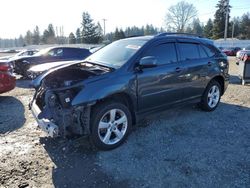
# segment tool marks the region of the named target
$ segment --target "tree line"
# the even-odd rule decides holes
[[[230,37],[241,39],[250,39],[250,13],[248,12],[244,14],[240,17],[235,17],[230,20],[230,12],[233,7],[228,4],[228,0],[219,0],[216,6],[216,11],[213,19],[210,18],[205,24],[201,23],[198,17],[198,11],[194,5],[184,1],[182,1],[174,5],[169,8],[165,18],[166,30],[170,32],[184,32],[197,34],[208,38],[215,39],[219,39],[224,37],[225,24],[226,18],[226,12],[228,7],[229,14],[228,18],[228,23],[227,38],[232,38]]]
[[[86,43],[93,44],[102,43],[107,43],[124,38],[133,36],[154,35],[161,32],[184,32],[196,34],[207,37],[207,38],[216,39],[223,38],[224,34],[226,14],[227,5],[230,14],[231,6],[226,4],[227,0],[219,0],[216,6],[216,11],[213,19],[210,18],[205,24],[201,23],[198,17],[198,11],[194,5],[184,1],[179,2],[168,9],[165,18],[165,28],[158,28],[153,26],[152,24],[140,27],[134,26],[123,29],[121,28],[116,28],[114,32],[107,33],[104,37],[103,32],[103,28],[99,22],[95,23],[88,12],[83,12],[82,16],[82,20],[80,25],[75,32],[71,32],[68,37],[64,36],[63,27],[55,28],[51,23],[41,34],[38,26],[35,27],[33,31],[28,30],[24,36],[20,35],[19,38],[11,39],[0,39],[0,48],[9,47],[17,47],[29,45],[50,44],[63,44],[67,43],[72,44]],[[250,13],[248,12],[239,17],[235,17],[231,19],[228,16],[228,32],[226,36],[241,39],[250,39]]]

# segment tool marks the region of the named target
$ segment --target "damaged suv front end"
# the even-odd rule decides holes
[[[38,125],[43,131],[47,132],[49,136],[54,137],[60,136],[65,137],[75,135],[88,135],[89,133],[90,104],[79,105],[78,106],[74,100],[83,90],[87,80],[89,82],[94,81],[96,77],[103,75],[111,71],[113,69],[102,66],[100,66],[86,62],[79,63],[74,63],[53,69],[40,76],[33,81],[33,86],[37,89],[33,98],[30,104],[30,108],[32,112],[38,123]]]

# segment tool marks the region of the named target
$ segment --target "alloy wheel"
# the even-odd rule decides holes
[[[207,99],[208,105],[210,108],[214,108],[218,103],[220,98],[220,90],[218,86],[217,85],[213,85],[208,92],[208,96]]]
[[[120,109],[111,109],[103,115],[99,122],[98,127],[98,135],[100,139],[104,144],[111,145],[118,143],[125,135],[128,127],[128,119],[125,113]]]

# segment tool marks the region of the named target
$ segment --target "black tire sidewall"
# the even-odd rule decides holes
[[[216,81],[214,80],[210,82],[207,87],[202,97],[202,101],[201,106],[203,110],[208,111],[214,111],[216,109],[220,102],[221,96],[221,85]],[[219,89],[220,94],[218,103],[217,103],[215,107],[211,108],[208,104],[208,93],[212,86],[213,87],[214,85],[216,85]]]
[[[132,118],[131,114],[129,110],[124,104],[115,102],[107,102],[109,103],[104,103],[97,106],[95,108],[92,112],[93,113],[91,119],[91,132],[90,136],[93,143],[96,147],[102,150],[110,150],[115,148],[122,144],[126,139],[131,129],[132,123]],[[123,111],[126,114],[128,122],[127,128],[126,132],[124,136],[120,141],[115,144],[111,145],[108,145],[102,142],[99,137],[98,133],[98,129],[99,123],[104,114],[110,110],[112,109],[119,109]]]

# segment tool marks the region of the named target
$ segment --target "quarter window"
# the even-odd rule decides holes
[[[204,50],[205,50],[209,57],[211,57],[215,56],[215,53],[212,49],[208,47],[203,45]]]
[[[170,63],[177,62],[177,57],[175,48],[175,44],[173,43],[164,43],[166,44],[161,44],[153,47],[148,50],[144,55],[145,56],[153,56],[157,59],[157,63],[160,65],[168,64]]]
[[[202,58],[208,58],[208,56],[204,49],[201,45],[197,46],[199,47],[199,51],[201,59]]]

